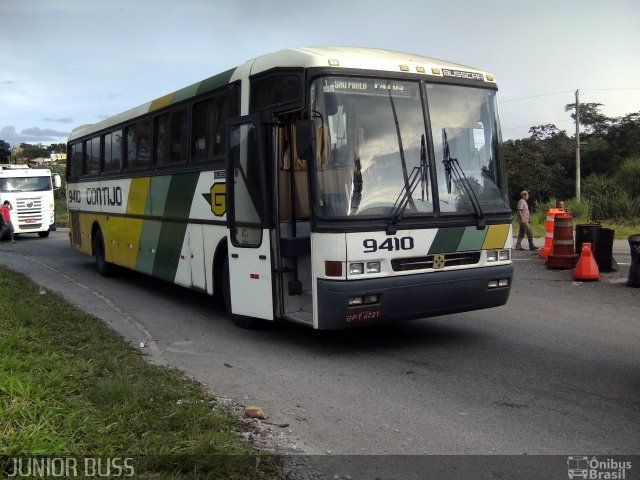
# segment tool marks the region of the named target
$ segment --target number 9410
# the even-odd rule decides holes
[[[395,251],[400,250],[410,250],[414,248],[414,239],[411,237],[394,237],[385,239],[380,245],[376,239],[367,239],[363,240],[364,253],[372,253],[381,250]]]

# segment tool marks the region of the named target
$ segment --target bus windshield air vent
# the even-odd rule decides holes
[[[456,252],[454,253],[447,253],[443,255],[430,255],[422,257],[416,257],[395,259],[391,261],[393,271],[404,271],[430,269],[437,268],[437,265],[434,268],[434,262],[437,264],[439,259],[435,258],[444,256],[444,267],[471,265],[478,264],[481,256],[480,252]]]

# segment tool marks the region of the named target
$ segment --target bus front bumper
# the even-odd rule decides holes
[[[390,324],[408,320],[502,306],[507,302],[510,292],[513,269],[512,264],[489,267],[427,273],[395,277],[342,281],[318,279],[317,286],[318,310],[318,329],[341,329],[369,325]],[[349,299],[358,301],[358,297],[363,298],[363,304],[349,306]],[[378,302],[364,303],[364,301],[374,299],[377,294]]]

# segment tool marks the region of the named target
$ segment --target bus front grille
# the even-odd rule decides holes
[[[417,257],[394,259],[391,262],[393,271],[405,271],[429,269],[440,268],[455,266],[473,265],[479,263],[481,254],[477,252],[458,252],[441,254],[444,258],[444,265],[437,259],[438,255],[430,255],[421,257]],[[438,263],[434,268],[434,262]]]

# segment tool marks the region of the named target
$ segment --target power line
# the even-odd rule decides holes
[[[526,97],[522,97],[513,99],[501,100],[500,99],[498,103],[507,103],[517,101],[530,99],[544,97],[557,95],[569,93],[573,93],[575,91],[571,90],[567,90],[567,91],[548,93],[530,96]]]
[[[534,126],[538,126],[542,125],[563,123],[570,122],[574,123],[573,119],[568,118],[570,119],[566,119],[551,121],[544,122],[534,125],[524,125],[515,127],[501,128],[502,131],[506,131],[511,130],[523,128],[530,128]]]
[[[554,92],[530,96],[503,100],[499,100],[498,103],[507,103],[524,100],[558,95],[570,93],[574,93],[576,90],[568,90],[564,91]],[[640,87],[618,87],[616,88],[580,88],[579,91],[615,91],[636,90],[640,90]]]

